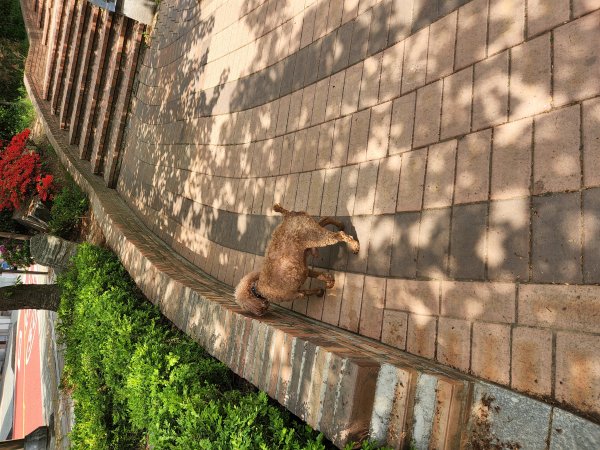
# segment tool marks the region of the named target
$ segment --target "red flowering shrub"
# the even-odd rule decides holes
[[[53,175],[43,174],[42,172],[39,154],[25,147],[30,131],[27,129],[13,137],[11,141],[3,149],[0,145],[0,210],[12,210],[18,207],[25,197],[37,191],[42,201],[50,199],[53,186]]]

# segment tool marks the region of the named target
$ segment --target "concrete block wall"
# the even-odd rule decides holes
[[[598,419],[600,415],[600,340],[597,319],[600,313],[600,267],[598,258],[600,211],[600,90],[599,75],[600,3],[593,1],[474,0],[469,2],[330,0],[207,1],[169,0],[160,3],[154,37],[141,65],[118,190],[151,229],[194,264],[230,286],[260,264],[269,235],[279,221],[270,208],[274,202],[313,214],[339,216],[362,243],[358,258],[339,247],[323,250],[313,264],[335,272],[338,285],[323,298],[312,298],[286,305],[294,311],[519,391],[564,404]]]

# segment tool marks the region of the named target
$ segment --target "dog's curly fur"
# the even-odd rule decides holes
[[[284,215],[284,220],[274,231],[267,248],[264,263],[260,271],[252,272],[244,276],[235,289],[235,301],[245,310],[255,315],[264,315],[268,309],[270,302],[279,303],[315,295],[324,296],[325,289],[300,289],[309,276],[325,282],[327,288],[332,288],[335,282],[334,277],[329,273],[308,269],[307,256],[312,250],[342,242],[346,242],[354,254],[359,252],[359,242],[344,232],[342,223],[330,217],[323,218],[318,222],[306,213],[286,210],[276,203],[272,209]],[[326,225],[334,225],[341,231],[333,232],[325,228]]]

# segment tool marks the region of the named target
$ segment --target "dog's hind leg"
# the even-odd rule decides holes
[[[345,227],[343,223],[331,217],[324,217],[317,223],[322,227],[324,227],[328,225],[333,225],[337,227],[340,231],[343,231]]]
[[[335,284],[335,280],[334,276],[329,273],[321,271],[314,270],[309,268],[308,271],[308,277],[314,278],[324,282],[326,283],[327,290],[333,288]]]

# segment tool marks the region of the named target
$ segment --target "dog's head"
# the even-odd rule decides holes
[[[256,271],[248,274],[243,277],[236,287],[234,295],[237,304],[241,306],[245,310],[255,315],[260,316],[265,314],[269,306],[268,300],[257,297],[253,292],[252,288],[255,282],[258,280],[260,272]]]

